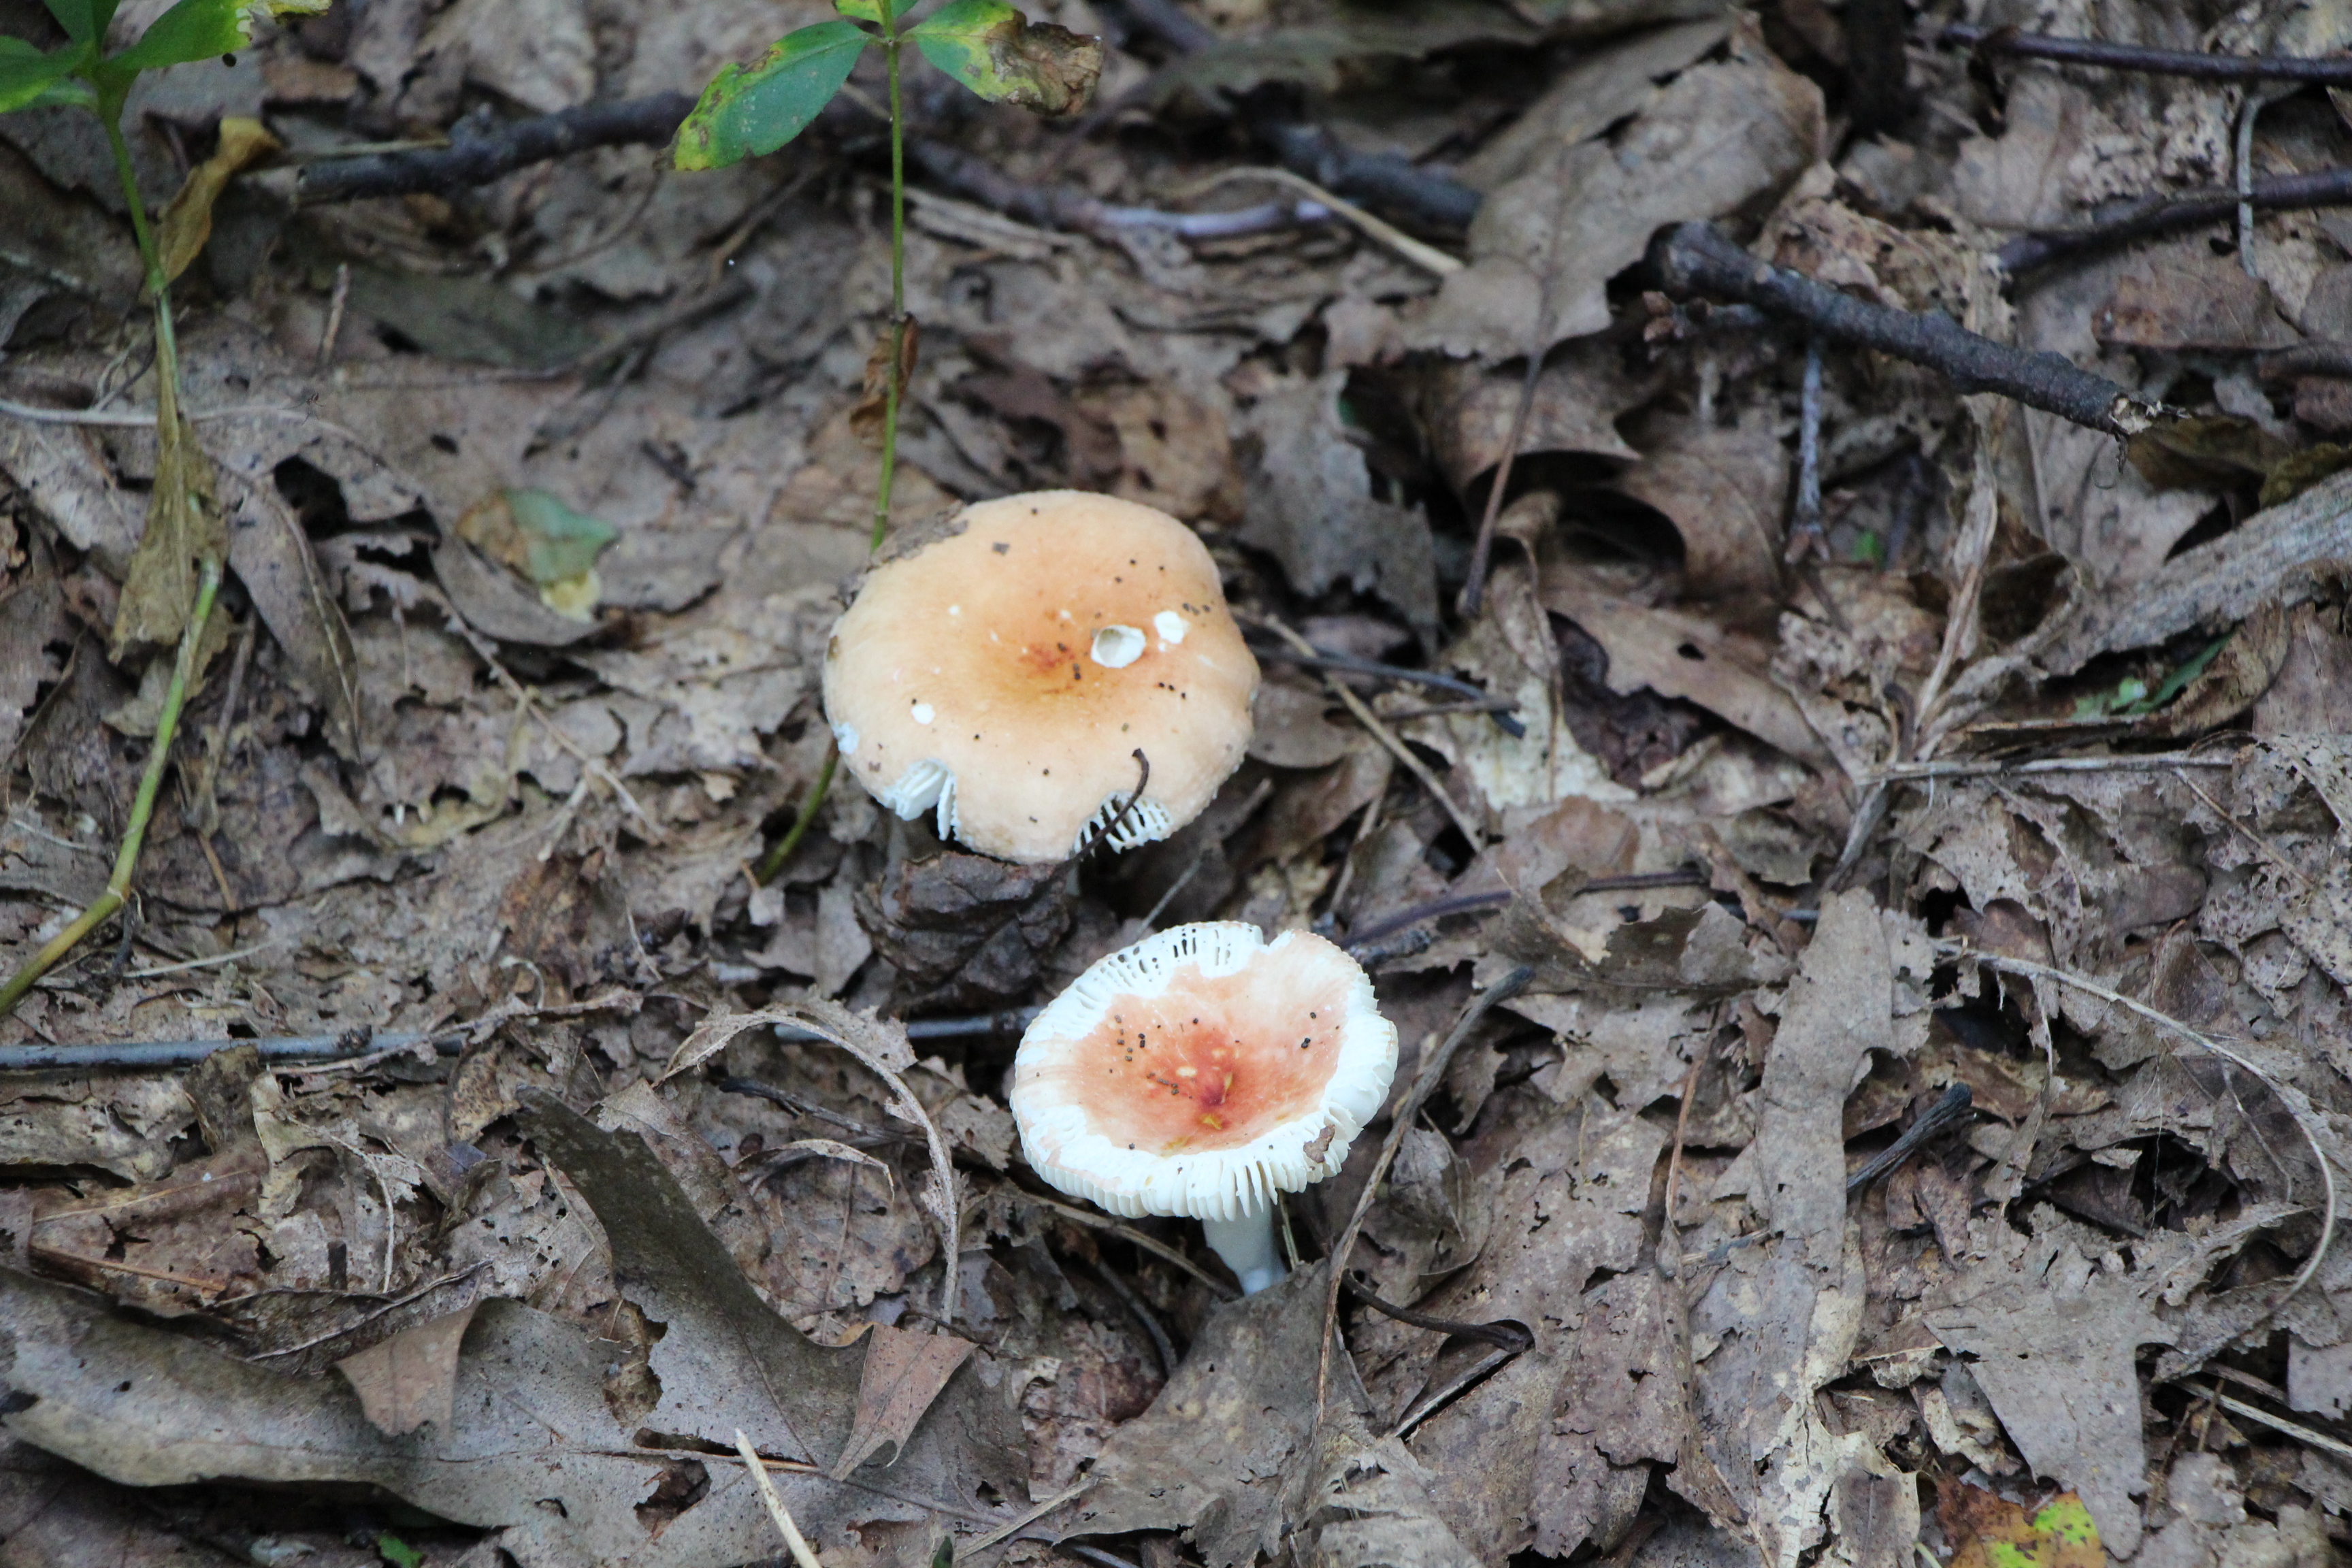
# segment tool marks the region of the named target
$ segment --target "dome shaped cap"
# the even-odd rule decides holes
[[[1108,841],[1119,849],[1166,837],[1198,815],[1245,753],[1258,669],[1228,609],[1210,552],[1184,524],[1148,506],[1081,491],[1046,491],[978,503],[951,517],[939,534],[874,567],[827,645],[823,697],[845,769],[881,803],[904,818],[932,810],[940,835],[1003,859],[1042,864],[1068,857],[1136,791],[1139,749],[1150,763],[1149,786]]]
[[[1029,1163],[1049,1183],[1121,1215],[1183,1215],[1224,1222],[1268,1210],[1276,1194],[1301,1189],[1339,1171],[1354,1137],[1382,1107],[1397,1062],[1396,1029],[1378,1013],[1370,978],[1342,950],[1315,934],[1290,931],[1269,942],[1249,923],[1211,922],[1177,927],[1097,962],[1030,1025],[1016,1055],[1010,1100]]]

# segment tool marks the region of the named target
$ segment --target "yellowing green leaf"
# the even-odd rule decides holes
[[[2106,1558],[2095,1526],[2077,1494],[2060,1494],[2030,1516],[2017,1505],[1991,1492],[1965,1485],[1957,1487],[1939,1502],[1938,1516],[1956,1548],[1950,1568],[2105,1568]]]
[[[503,490],[467,510],[457,521],[458,537],[530,579],[549,608],[573,620],[592,620],[602,584],[595,569],[596,559],[617,536],[617,531],[603,520],[574,511],[551,493],[536,488]]]
[[[873,0],[835,0],[835,8],[840,15],[850,19],[879,25],[882,19],[880,8]],[[891,0],[890,16],[894,21],[912,8],[917,0]]]
[[[205,163],[193,169],[160,219],[158,245],[167,279],[177,279],[201,252],[211,233],[213,206],[236,174],[258,158],[279,150],[283,144],[257,120],[227,116],[220,121],[217,149]]]
[[[712,80],[678,132],[674,163],[681,171],[718,168],[775,151],[803,131],[845,83],[870,37],[847,20],[816,24],[787,35],[752,65],[730,65]]]
[[[1045,115],[1067,115],[1086,107],[1105,61],[1101,42],[1052,24],[1033,24],[1003,0],[953,0],[908,33],[929,60],[984,99],[1013,103]]]

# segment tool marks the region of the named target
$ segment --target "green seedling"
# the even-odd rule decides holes
[[[2152,691],[2139,678],[2125,678],[2110,691],[2092,693],[2078,699],[2071,717],[2079,721],[2095,721],[2105,718],[2137,718],[2155,712],[2179,697],[2211,663],[2230,639],[2226,635],[2216,638],[2178,668]]]
[[[211,201],[229,169],[268,142],[267,132],[223,131],[223,153],[196,175],[157,226],[149,220],[121,127],[123,108],[141,72],[220,57],[250,46],[256,23],[271,15],[323,12],[329,0],[183,0],[156,18],[134,42],[110,54],[105,44],[119,0],[45,0],[68,42],[47,52],[19,37],[0,36],[0,112],[52,106],[78,107],[96,115],[106,135],[138,246],[155,336],[157,461],[147,520],[123,585],[110,650],[118,660],[133,648],[178,646],[149,754],[107,889],[0,987],[0,1017],[7,1015],[37,980],[124,906],[224,572],[228,542],[213,468],[184,409],[169,284],[198,253],[209,230]]]
[[[889,332],[873,350],[867,374],[869,398],[879,403],[880,458],[870,545],[878,551],[887,531],[901,399],[912,366],[915,326],[905,308],[905,177],[902,59],[908,46],[984,100],[1012,103],[1044,115],[1066,115],[1085,108],[1103,67],[1101,43],[1052,24],[1034,24],[1003,0],[953,0],[913,26],[899,26],[917,0],[835,0],[841,20],[819,23],[789,34],[751,64],[728,66],[711,81],[678,132],[674,160],[680,170],[710,170],[777,151],[806,129],[843,88],[866,49],[881,50],[887,85],[891,179],[890,236],[891,298]],[[783,837],[763,859],[756,874],[762,883],[777,874],[805,834],[832,781],[838,759],[829,751],[822,771]]]

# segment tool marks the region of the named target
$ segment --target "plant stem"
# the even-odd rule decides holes
[[[223,563],[207,556],[198,561],[197,594],[183,629],[151,751],[107,887],[100,896],[0,986],[0,1017],[6,1016],[42,976],[67,956],[80,941],[124,906],[173,742],[203,637],[222,579]],[[120,124],[127,86],[120,89],[100,88],[97,110],[125,197],[155,321],[159,431],[181,421],[178,405],[180,383],[175,329],[165,273],[138,186],[134,166]]]
[[[197,597],[180,640],[172,676],[158,719],[152,750],[144,769],[108,886],[97,899],[17,971],[0,989],[0,1018],[8,1015],[34,984],[89,934],[124,906],[169,757],[187,689],[193,679],[198,648],[222,579],[220,563],[205,559],[200,563]]]
[[[905,190],[904,134],[900,61],[902,47],[891,13],[891,0],[883,0],[881,9],[888,85],[891,166],[891,335],[886,374],[883,437],[871,548],[879,550],[887,531],[894,473],[907,323],[904,273]]]
[[[762,859],[755,872],[755,881],[762,887],[772,881],[781,871],[807,833],[834,778],[839,758],[838,748],[829,747],[818,778],[800,806],[785,834]]]

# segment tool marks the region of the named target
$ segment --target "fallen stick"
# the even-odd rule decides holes
[[[457,1055],[470,1029],[462,1026],[437,1032],[375,1032],[361,1027],[334,1034],[250,1039],[222,1038],[70,1045],[37,1043],[0,1047],[0,1071],[50,1070],[79,1068],[167,1068],[192,1065],[216,1052],[241,1045],[254,1045],[267,1062],[326,1063],[430,1044],[440,1055]],[[1033,1007],[965,1016],[913,1020],[906,1026],[910,1040],[928,1040],[1019,1033],[1036,1011]],[[779,1024],[774,1037],[789,1043],[819,1043],[829,1038],[812,1030]]]
[[[2352,87],[2352,56],[2312,58],[2231,55],[2167,49],[2095,40],[2023,33],[2012,27],[1994,28],[1956,23],[1942,29],[1937,40],[1946,46],[1966,47],[1984,55],[2001,55],[2087,67],[2223,82],[2284,81]]]
[[[2243,198],[2236,192],[2206,194],[2184,198],[2150,198],[2110,217],[2077,227],[2031,231],[2009,240],[1994,254],[2001,268],[2014,279],[2058,262],[2134,241],[2233,218],[2242,201],[2257,210],[2300,210],[2352,205],[2352,168],[2332,168],[2254,182]]]
[[[1710,224],[1689,222],[1663,230],[1652,242],[1648,265],[1671,291],[1702,292],[1737,300],[1806,323],[1824,337],[1887,353],[1943,374],[1962,392],[1992,392],[2105,434],[2126,437],[2147,429],[2158,420],[2159,408],[2130,395],[2124,388],[2053,353],[2030,352],[1972,333],[1942,313],[1918,315],[1850,296],[1793,271],[1774,266],[1752,255]]]

